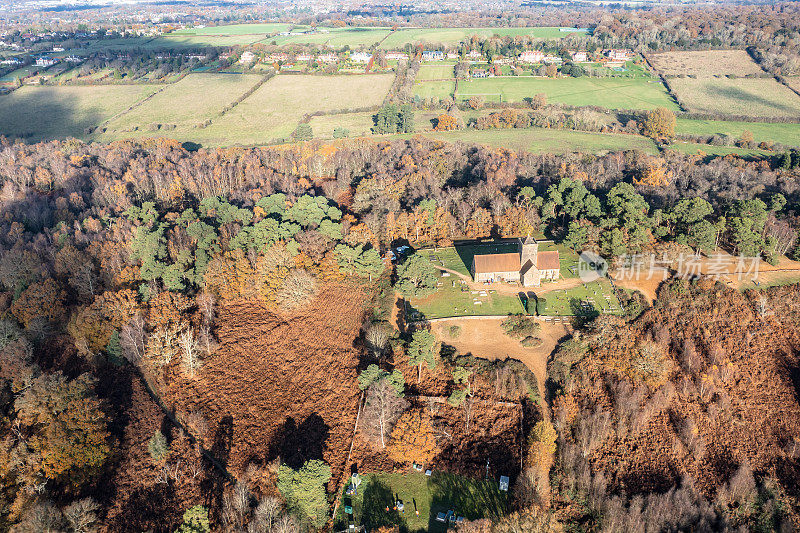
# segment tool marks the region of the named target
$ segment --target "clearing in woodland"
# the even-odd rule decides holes
[[[259,301],[236,300],[220,306],[218,322],[219,349],[206,360],[199,379],[191,380],[179,375],[169,384],[164,395],[166,401],[182,412],[200,410],[209,423],[209,445],[218,459],[226,463],[233,473],[241,473],[251,461],[262,465],[277,458],[295,467],[310,459],[322,459],[332,466],[335,482],[344,469],[352,437],[360,393],[357,381],[358,354],[353,341],[358,337],[367,298],[357,287],[341,285],[325,285],[307,308],[292,314],[277,314]]]
[[[756,64],[745,50],[705,50],[703,51],[680,51],[651,54],[646,56],[653,67],[666,77],[683,76],[711,77],[731,75],[735,76],[760,75],[765,72]]]

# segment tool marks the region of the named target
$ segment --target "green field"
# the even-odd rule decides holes
[[[375,113],[369,112],[361,113],[350,113],[331,115],[326,115],[314,117],[309,122],[312,128],[315,138],[329,139],[333,137],[333,130],[339,127],[349,130],[349,137],[355,137],[371,135],[374,124],[373,117]]]
[[[589,282],[570,289],[562,289],[546,293],[542,297],[546,302],[545,308],[540,314],[548,316],[562,316],[591,315],[596,313],[621,314],[621,307],[608,279],[602,278],[596,281]],[[585,302],[585,306],[581,306],[581,302]]]
[[[0,134],[15,137],[22,137],[30,141],[35,141],[73,137],[84,137],[86,128],[97,126],[156,91],[161,87],[149,85],[102,85],[100,86],[25,86],[7,95],[0,96]]]
[[[800,97],[785,86],[770,78],[738,78],[734,79],[724,78],[707,78],[701,79],[677,78],[669,81],[671,88],[692,112],[763,117],[796,116],[800,115]]]
[[[400,473],[378,473],[364,474],[356,495],[350,496],[343,494],[341,504],[334,519],[334,527],[336,531],[344,530],[352,523],[365,527],[367,531],[374,531],[383,526],[399,526],[401,531],[444,533],[447,529],[446,525],[435,520],[437,513],[452,510],[467,520],[502,517],[508,510],[508,493],[501,492],[496,481],[475,480],[452,474],[435,471],[431,477],[418,472]],[[403,512],[394,509],[398,500],[404,503]],[[345,512],[345,506],[350,506],[353,512],[352,517]]]
[[[552,153],[559,154],[576,152],[591,153],[606,153],[610,151],[637,150],[654,155],[658,153],[656,146],[650,139],[636,135],[609,134],[593,133],[569,130],[531,128],[529,129],[477,130],[472,129],[449,132],[432,132],[423,134],[427,137],[450,142],[462,141],[467,143],[482,144],[535,153]]]
[[[385,49],[395,49],[402,48],[407,44],[414,44],[424,43],[453,45],[467,40],[473,36],[488,38],[494,35],[505,36],[519,36],[526,35],[543,39],[559,39],[571,34],[567,32],[561,32],[558,27],[529,27],[527,28],[418,28],[400,29],[390,34],[380,46]]]
[[[210,127],[189,132],[185,140],[194,140],[205,145],[222,146],[237,144],[263,144],[278,138],[287,138],[305,114],[317,111],[331,111],[380,105],[388,91],[393,79],[393,75],[349,75],[327,76],[301,75],[278,75],[270,80],[241,103],[219,119],[215,120]]]
[[[387,28],[359,27],[347,27],[341,28],[324,29],[326,32],[320,31],[306,35],[275,36],[264,41],[270,44],[274,43],[278,45],[299,44],[315,44],[326,45],[335,48],[340,48],[346,46],[354,47],[363,46],[371,46],[379,42],[389,35],[391,29]]]
[[[520,102],[539,93],[546,94],[549,102],[577,106],[597,106],[612,109],[653,109],[657,107],[664,107],[677,111],[677,106],[668,94],[662,83],[654,79],[640,78],[547,78],[527,76],[519,77],[503,77],[476,79],[460,82],[457,97],[463,101],[474,95],[490,95],[501,94],[503,102]],[[486,97],[494,100],[495,96]]]
[[[445,81],[428,81],[418,82],[413,85],[414,96],[421,98],[435,98],[444,99],[452,96],[455,89],[455,80],[447,80]]]
[[[261,34],[261,35],[288,31],[294,25],[286,23],[258,23],[254,24],[239,24],[216,26],[211,26],[200,28],[184,28],[171,33],[168,35],[242,35]]]
[[[780,123],[743,122],[733,121],[715,121],[686,119],[678,118],[676,128],[676,133],[690,135],[726,135],[737,140],[745,130],[751,131],[756,142],[769,141],[784,144],[788,146],[800,146],[800,124]]]
[[[152,131],[151,124],[169,124],[188,129],[194,127],[207,119],[214,118],[222,111],[224,107],[234,101],[257,83],[261,78],[255,75],[222,74],[216,73],[198,73],[188,75],[177,83],[170,85],[153,97],[127,113],[110,122],[107,127],[109,136],[115,136],[122,132],[137,131]]]
[[[454,78],[454,64],[452,63],[438,62],[440,63],[430,63],[421,65],[416,79],[418,81],[435,80],[450,79]]]

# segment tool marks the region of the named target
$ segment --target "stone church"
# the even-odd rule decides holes
[[[558,280],[560,271],[559,251],[549,251],[539,252],[539,243],[529,235],[525,240],[520,239],[517,253],[508,253],[477,255],[473,256],[472,272],[475,282],[519,282],[524,286],[540,286],[542,281]]]

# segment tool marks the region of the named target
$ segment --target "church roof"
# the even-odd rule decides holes
[[[537,268],[540,270],[549,270],[560,269],[559,251],[545,251],[543,252],[538,252],[537,257]]]
[[[475,274],[486,273],[519,271],[521,266],[519,253],[505,253],[499,254],[474,255]]]

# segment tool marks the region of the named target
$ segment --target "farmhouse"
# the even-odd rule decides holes
[[[477,282],[519,282],[524,286],[540,286],[542,281],[554,281],[559,279],[560,271],[560,260],[558,251],[539,252],[537,240],[529,236],[524,241],[520,240],[517,253],[510,253],[475,255],[473,259],[472,269],[473,279]]]
[[[388,60],[406,60],[408,59],[408,55],[406,53],[398,52],[387,52],[384,57]]]
[[[571,55],[572,61],[577,62],[586,62],[587,60],[587,53],[584,51],[576,51],[571,53]]]

